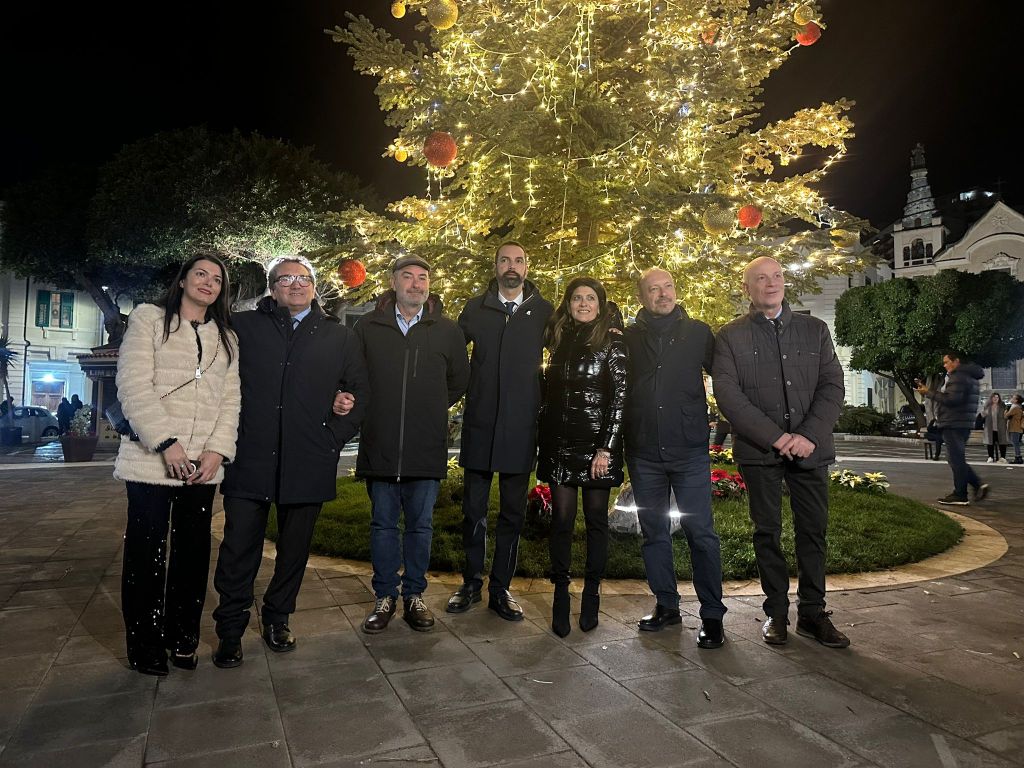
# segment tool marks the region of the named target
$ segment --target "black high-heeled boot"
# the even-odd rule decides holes
[[[596,628],[599,622],[598,617],[600,606],[600,581],[588,581],[585,582],[581,604],[581,611],[579,619],[579,626],[582,631],[588,632]]]
[[[560,637],[565,637],[571,632],[570,621],[570,604],[569,587],[568,583],[560,583],[555,585],[555,590],[553,599],[552,616],[552,629],[554,633]]]

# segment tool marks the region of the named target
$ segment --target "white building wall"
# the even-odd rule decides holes
[[[19,278],[9,273],[0,273],[0,327],[10,340],[11,346],[18,354],[9,381],[12,396],[18,404],[32,404],[55,408],[54,400],[78,394],[85,402],[89,402],[92,385],[81,370],[76,356],[102,344],[106,341],[101,312],[88,293],[80,291],[62,291],[74,294],[72,326],[67,328],[36,326],[37,291],[58,291],[53,286],[30,279]],[[131,304],[123,301],[122,312],[130,312]]]

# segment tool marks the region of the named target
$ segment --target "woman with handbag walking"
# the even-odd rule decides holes
[[[211,520],[214,492],[223,475],[222,463],[234,457],[240,400],[236,338],[230,327],[228,306],[229,286],[225,264],[214,254],[198,254],[184,263],[160,302],[140,305],[132,312],[120,350],[117,377],[118,396],[123,413],[119,430],[122,436],[113,476],[126,482],[128,505],[121,593],[129,666],[143,674],[161,676],[168,674],[167,649],[175,666],[186,669],[196,668],[199,627],[208,581],[211,544]],[[165,551],[170,529],[170,557]]]
[[[611,488],[623,484],[622,421],[626,390],[626,346],[621,334],[614,331],[621,324],[616,307],[607,301],[604,286],[594,278],[582,277],[570,281],[561,303],[549,320],[544,339],[551,355],[544,374],[544,397],[539,419],[539,458],[537,478],[549,482],[552,494],[552,512],[550,536],[551,579],[555,587],[552,614],[552,630],[562,638],[570,633],[570,563],[578,493],[581,488],[587,547],[584,585],[579,626],[585,633],[598,625],[600,584],[606,568],[608,541],[608,505]]]

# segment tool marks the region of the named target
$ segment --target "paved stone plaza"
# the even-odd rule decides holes
[[[654,602],[634,584],[609,584],[598,630],[560,640],[548,628],[549,586],[539,580],[516,583],[528,620],[511,625],[479,606],[459,617],[442,612],[449,588],[436,580],[426,598],[440,621],[432,634],[417,634],[397,619],[384,634],[370,637],[357,630],[373,599],[365,575],[320,560],[308,571],[292,626],[300,640],[296,653],[270,654],[252,627],[245,639],[245,665],[221,671],[210,663],[214,593],[208,596],[200,665],[194,673],[175,669],[162,681],[127,670],[119,605],[119,576],[125,497],[109,466],[7,466],[0,472],[0,766],[251,766],[505,766],[511,767],[655,766],[886,766],[1009,766],[1024,762],[1024,468],[980,465],[981,476],[994,485],[990,500],[962,511],[1003,535],[1010,549],[994,563],[958,575],[832,592],[835,623],[854,641],[849,650],[829,650],[793,633],[786,647],[769,647],[760,642],[760,599],[748,589],[731,591],[725,648],[702,652],[694,646],[696,599],[684,597],[684,626],[640,637],[634,623]],[[843,462],[855,470],[887,472],[894,491],[929,501],[949,489],[948,467],[897,453],[889,457]],[[270,578],[266,560],[256,591]]]

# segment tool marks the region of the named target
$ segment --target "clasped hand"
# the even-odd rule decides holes
[[[784,433],[780,438],[773,443],[773,447],[784,457],[789,459],[806,458],[810,456],[817,447],[814,443],[802,435],[793,433]]]

